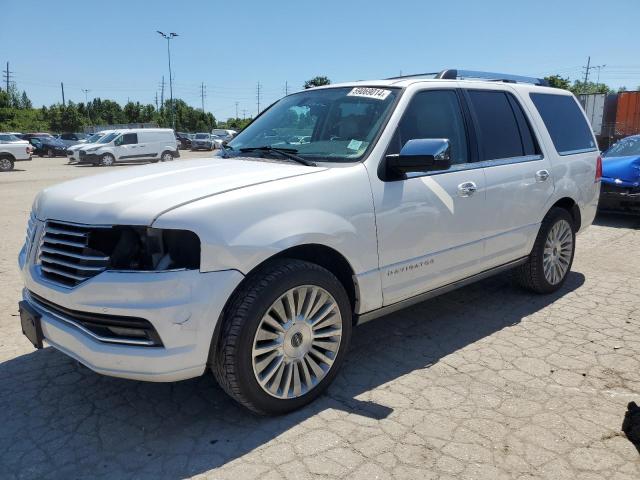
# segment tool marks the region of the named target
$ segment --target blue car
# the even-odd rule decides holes
[[[640,135],[633,135],[625,138],[617,142],[602,154],[602,181],[599,208],[605,210],[623,211],[629,213],[640,213]]]

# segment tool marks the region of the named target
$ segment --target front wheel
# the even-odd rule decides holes
[[[573,219],[565,209],[555,207],[551,210],[543,220],[531,253],[527,262],[515,270],[515,279],[522,286],[537,293],[551,293],[556,291],[563,285],[571,269],[575,251],[575,227]]]
[[[259,414],[283,414],[299,408],[317,398],[333,380],[343,361],[350,341],[352,326],[351,304],[343,286],[331,272],[313,263],[290,259],[284,259],[271,262],[249,277],[245,286],[238,291],[227,310],[218,342],[212,353],[212,369],[219,383],[229,395],[241,404]]]
[[[10,158],[3,156],[4,157],[0,157],[0,171],[4,172],[8,171],[11,171],[14,167],[14,161]]]
[[[103,154],[100,160],[100,165],[105,166],[112,166],[115,162],[115,158],[112,154],[106,153],[104,154]]]

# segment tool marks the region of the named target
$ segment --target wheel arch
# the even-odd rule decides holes
[[[242,290],[248,279],[252,274],[274,260],[281,259],[291,259],[302,260],[319,265],[333,273],[346,290],[351,306],[354,322],[357,317],[355,313],[359,296],[357,280],[352,266],[342,254],[333,248],[320,244],[309,243],[290,247],[274,254],[252,268],[234,290],[227,300],[216,323],[209,352],[208,362],[210,366],[218,345],[220,334],[226,313],[236,294]]]
[[[15,162],[16,160],[15,156],[10,152],[2,151],[4,152],[0,152],[0,158],[7,158]]]
[[[574,227],[576,232],[580,230],[581,225],[582,221],[581,214],[579,206],[576,201],[569,197],[563,197],[555,202],[549,209],[547,213],[554,208],[561,208],[566,210],[571,216],[574,222]]]

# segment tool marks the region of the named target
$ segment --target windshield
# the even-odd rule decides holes
[[[227,146],[234,150],[262,147],[293,149],[298,156],[311,159],[330,161],[354,161],[361,158],[380,130],[391,109],[398,94],[398,89],[391,88],[347,87],[305,91],[285,97],[272,106],[233,139]]]
[[[10,134],[0,134],[0,142],[14,142],[21,141],[21,139],[20,139],[14,135]]]
[[[603,154],[603,157],[614,157],[631,156],[640,155],[640,137],[630,137],[620,141],[615,144]]]
[[[203,133],[199,133],[195,135],[195,139],[210,139],[209,134]]]
[[[113,132],[106,135],[97,141],[96,143],[102,144],[111,142],[114,138],[115,138],[120,134],[117,132]]]
[[[103,135],[96,133],[97,134],[93,134],[86,139],[88,141],[85,143],[93,143],[98,141]]]

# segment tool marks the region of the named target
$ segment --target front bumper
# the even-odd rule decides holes
[[[598,207],[599,210],[618,211],[629,213],[640,213],[640,186],[626,182],[619,184],[602,182],[600,197]]]
[[[232,270],[203,273],[191,270],[160,272],[104,272],[73,288],[62,287],[40,276],[40,267],[27,260],[28,253],[23,249],[18,260],[24,282],[23,299],[42,315],[41,322],[45,342],[99,373],[112,376],[147,381],[176,381],[201,375],[205,371],[213,332],[226,301],[243,278],[242,273]],[[161,340],[162,346],[144,346],[101,341],[79,326],[46,310],[35,300],[33,294],[62,309],[102,315],[143,318],[151,323]]]
[[[196,144],[192,143],[191,149],[194,150],[209,150],[213,148],[213,144],[212,143],[206,144]]]
[[[79,152],[76,153],[78,159],[78,163],[89,163],[96,164],[100,162],[100,155],[87,153],[81,156]]]

